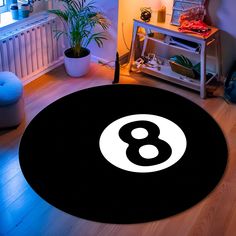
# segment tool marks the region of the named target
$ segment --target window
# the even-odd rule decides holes
[[[8,11],[8,9],[10,1],[8,0],[0,0],[0,13],[2,13]]]

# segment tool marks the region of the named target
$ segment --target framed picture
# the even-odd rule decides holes
[[[173,4],[172,13],[171,24],[179,26],[180,25],[179,20],[180,15],[186,12],[190,9],[197,7],[202,6],[205,4],[205,0],[174,0]]]

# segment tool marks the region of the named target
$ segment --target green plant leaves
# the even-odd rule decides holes
[[[104,14],[98,11],[95,5],[95,1],[89,1],[87,4],[86,0],[60,0],[63,4],[64,10],[56,9],[52,10],[48,10],[48,12],[57,15],[61,19],[64,24],[66,28],[64,31],[60,30],[56,30],[55,36],[57,39],[63,35],[64,35],[68,38],[70,45],[74,52],[75,56],[79,56],[81,52],[81,48],[86,47],[93,41],[97,44],[98,48],[103,46],[103,41],[107,40],[106,35],[102,32],[94,32],[95,27],[100,26],[104,32],[110,27],[110,23]]]

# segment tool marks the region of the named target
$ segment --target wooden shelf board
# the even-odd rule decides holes
[[[195,90],[200,91],[200,80],[187,77],[177,73],[171,70],[171,67],[165,64],[164,65],[159,67],[162,69],[158,70],[155,66],[154,68],[150,67],[144,65],[140,67],[140,70],[145,73],[149,74],[153,76],[159,77],[159,78],[185,86]],[[213,74],[213,76],[205,83],[207,84],[215,78],[217,77],[217,74],[215,73],[209,72]]]
[[[153,68],[145,66],[143,66],[139,69],[143,72],[151,75],[168,81],[171,82],[188,87],[197,91],[200,91],[200,84],[199,80],[192,79],[181,75],[172,71],[170,67],[164,66],[161,67],[161,70],[156,69],[158,68]]]

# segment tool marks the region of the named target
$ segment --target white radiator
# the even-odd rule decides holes
[[[22,80],[23,84],[26,84],[34,79],[51,70],[63,63],[63,52],[64,44],[62,38],[58,40],[54,37],[54,30],[58,24],[58,20],[55,16],[43,15],[31,20],[32,21],[27,21],[23,24],[13,27],[9,30],[4,32],[0,32],[0,71],[10,71],[14,73]]]

